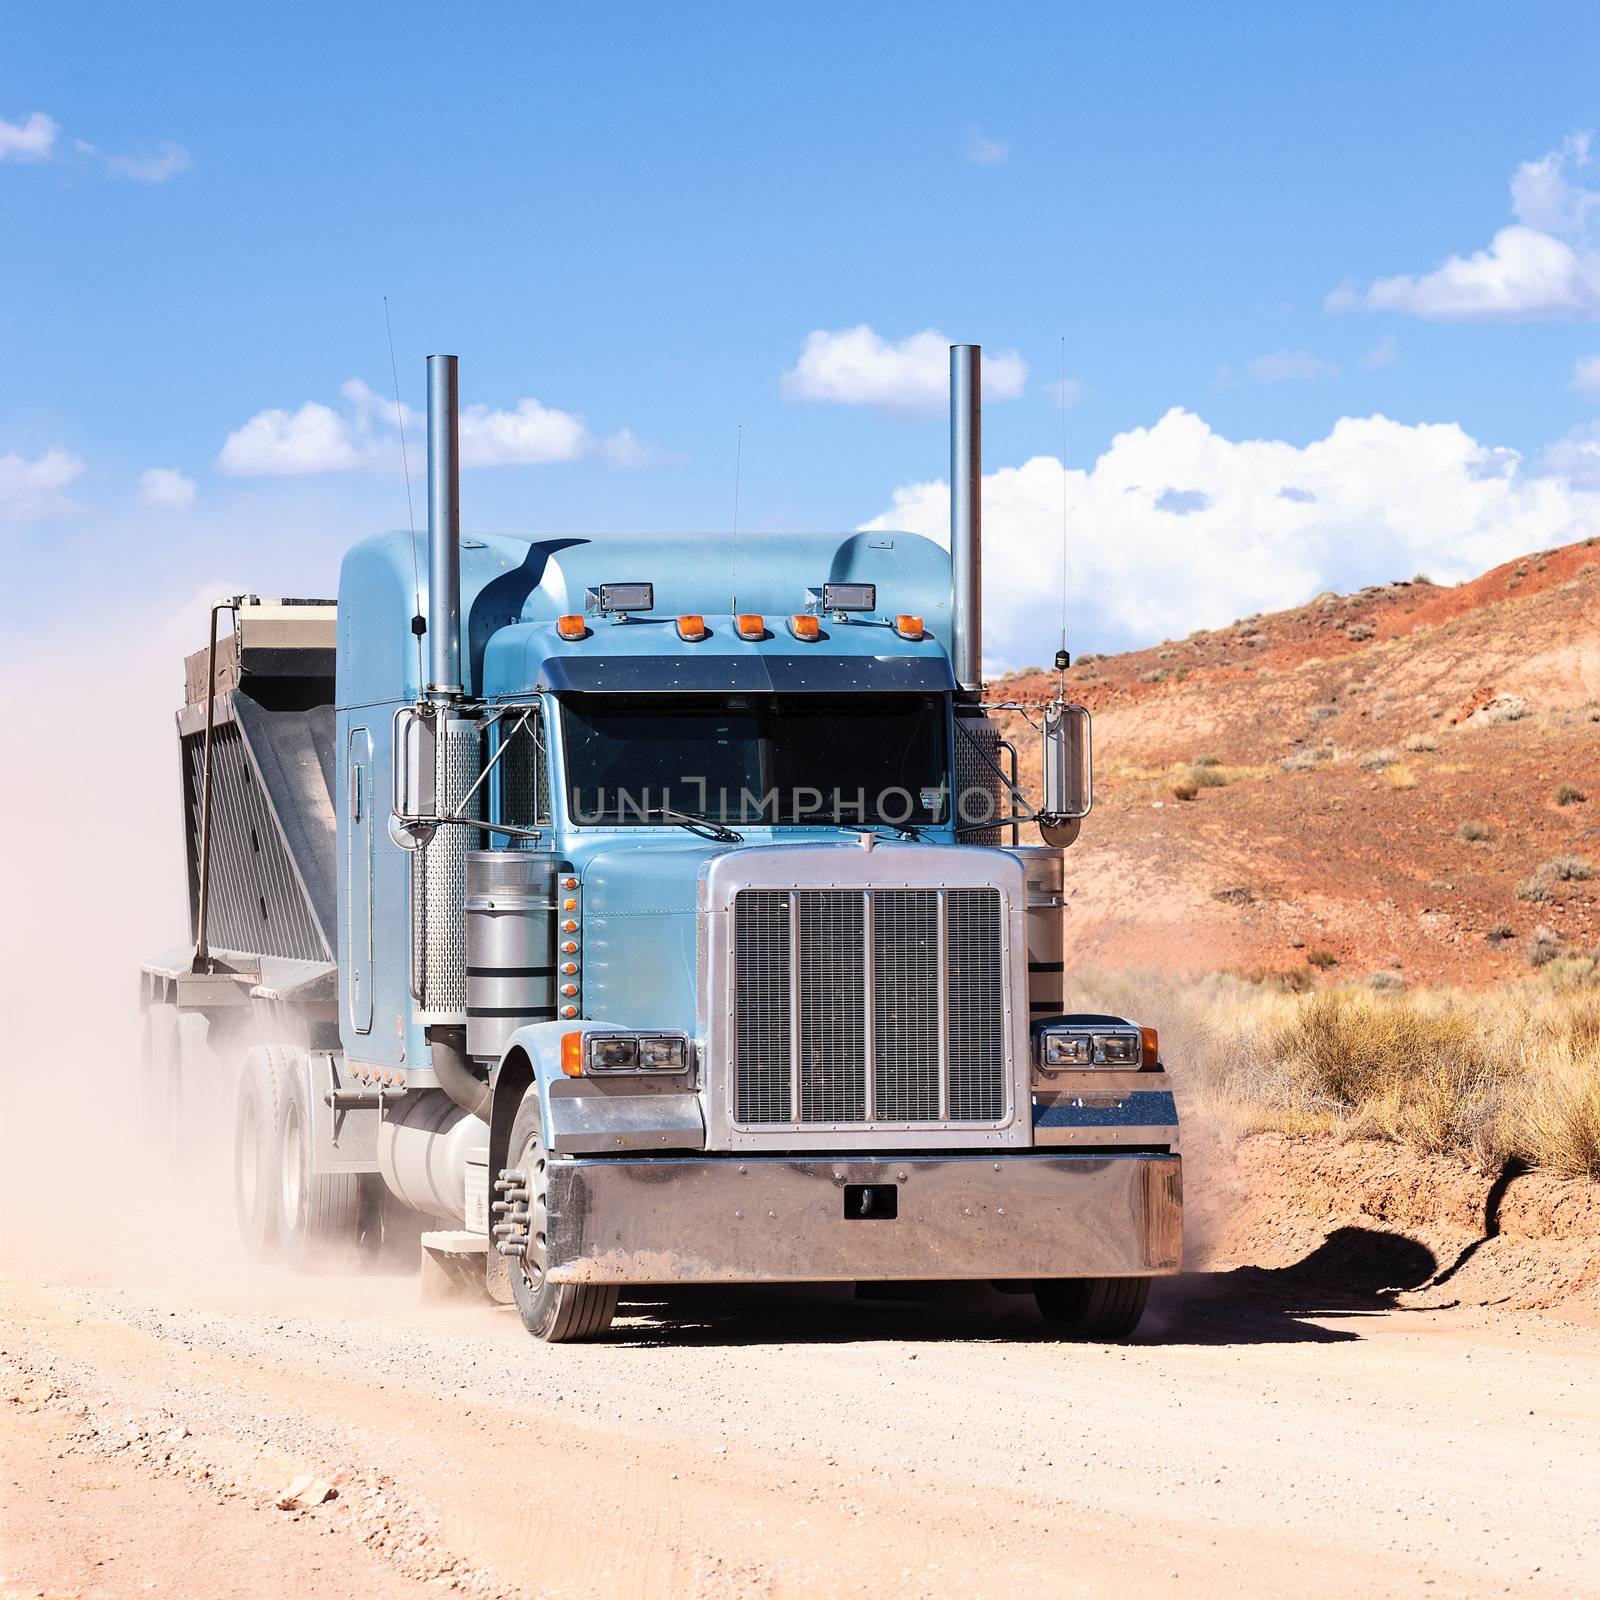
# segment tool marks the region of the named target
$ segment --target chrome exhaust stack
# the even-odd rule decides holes
[[[978,694],[982,689],[982,571],[981,346],[956,344],[950,348],[951,521],[952,604],[952,667],[960,689]]]
[[[458,357],[440,354],[427,357],[428,498],[429,516],[429,596],[428,619],[429,665],[427,692],[430,698],[447,699],[460,696],[464,688],[461,677],[460,558],[461,539],[458,386]]]

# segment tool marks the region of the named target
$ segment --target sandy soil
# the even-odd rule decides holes
[[[1600,1594],[1590,1552],[1600,1534],[1600,1329],[1511,1306],[1538,1302],[1517,1218],[1567,1217],[1557,1259],[1585,1279],[1599,1231],[1578,1189],[1496,1197],[1494,1237],[1481,1238],[1486,1181],[1454,1168],[1454,1191],[1425,1228],[1380,1222],[1358,1190],[1361,1150],[1264,1139],[1206,1174],[1206,1201],[1191,1211],[1205,1269],[1165,1285],[1137,1342],[1120,1349],[1048,1341],[1028,1301],[985,1289],[921,1303],[858,1302],[837,1291],[693,1292],[628,1308],[606,1344],[552,1349],[529,1341],[509,1313],[478,1304],[422,1307],[409,1277],[330,1281],[231,1267],[212,1254],[204,1219],[154,1240],[114,1226],[91,1253],[26,1251],[14,1237],[0,1266],[0,1595],[389,1595],[445,1587],[489,1595],[849,1595],[1209,1593],[1340,1595]],[[277,1502],[301,1475],[334,1490],[322,1504],[279,1510]],[[1415,1169],[1369,1185],[1371,1206],[1420,1188]]]

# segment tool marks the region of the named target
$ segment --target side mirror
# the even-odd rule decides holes
[[[1072,844],[1078,836],[1082,820],[1092,808],[1092,721],[1089,711],[1083,706],[1058,702],[1046,707],[1042,732],[1043,803],[1037,817],[1045,843],[1057,848]]]
[[[393,726],[393,789],[390,837],[404,848],[414,849],[426,843],[437,826],[436,740],[438,719],[430,707],[402,706],[396,713]]]

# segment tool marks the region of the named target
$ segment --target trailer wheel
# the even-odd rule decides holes
[[[354,1172],[315,1172],[311,1157],[312,1118],[302,1060],[283,1051],[293,1064],[281,1075],[284,1085],[277,1126],[278,1206],[285,1257],[296,1270],[304,1272],[332,1265],[346,1265],[353,1259],[361,1241],[361,1176]]]
[[[159,1002],[148,1007],[143,1014],[141,1045],[141,1116],[147,1140],[157,1150],[168,1157],[176,1154],[179,1102],[181,1087],[181,1050],[177,1007],[169,1002]]]
[[[278,1189],[278,1132],[287,1066],[287,1052],[275,1047],[256,1046],[247,1053],[238,1076],[234,1142],[234,1202],[239,1234],[247,1253],[259,1262],[274,1258],[279,1240]]]
[[[509,1147],[513,1168],[525,1177],[526,1242],[520,1252],[506,1258],[513,1295],[522,1323],[528,1331],[549,1344],[594,1338],[608,1328],[615,1313],[619,1291],[616,1285],[553,1284],[546,1279],[548,1211],[548,1156],[540,1128],[537,1085],[528,1086],[510,1129]]]
[[[1057,1279],[1035,1281],[1034,1291],[1038,1307],[1047,1325],[1063,1337],[1081,1341],[1116,1342],[1133,1335],[1147,1304],[1151,1281],[1149,1277]]]

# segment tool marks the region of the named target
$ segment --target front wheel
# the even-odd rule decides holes
[[[530,1333],[550,1344],[594,1338],[608,1328],[615,1313],[619,1291],[616,1285],[555,1284],[548,1280],[548,1154],[541,1135],[537,1085],[529,1085],[511,1125],[509,1144],[513,1170],[519,1179],[503,1190],[509,1210],[503,1213],[509,1230],[506,1241],[520,1247],[506,1257],[512,1292],[522,1323]]]
[[[1140,1322],[1148,1301],[1151,1279],[1147,1277],[1060,1279],[1037,1280],[1033,1288],[1038,1307],[1047,1325],[1063,1338],[1095,1342],[1116,1342],[1130,1337]]]

